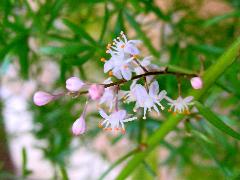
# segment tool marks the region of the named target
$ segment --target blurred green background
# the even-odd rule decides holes
[[[161,117],[149,117],[144,125],[139,121],[127,123],[127,134],[114,136],[100,130],[97,125],[99,118],[94,107],[87,117],[88,131],[84,136],[74,137],[71,133],[71,125],[80,115],[86,98],[71,99],[67,97],[40,108],[33,105],[31,97],[33,92],[40,89],[51,92],[58,92],[65,89],[65,80],[74,75],[86,81],[93,82],[101,82],[108,76],[103,73],[103,65],[99,58],[103,57],[108,58],[105,52],[107,44],[123,30],[129,38],[142,40],[142,50],[144,55],[153,55],[155,64],[162,66],[168,65],[188,71],[199,72],[202,61],[205,69],[212,65],[231,43],[236,40],[240,33],[240,0],[235,0],[110,0],[0,0],[0,124],[0,179],[16,178],[63,179],[98,179],[107,168],[123,155],[140,144],[160,126],[169,115],[167,111],[163,112]],[[194,113],[183,121],[164,141],[159,142],[160,147],[153,151],[132,174],[132,179],[240,179],[240,170],[239,141],[220,131],[199,115]],[[240,64],[238,59],[211,88],[201,101],[211,108],[221,120],[239,132],[240,102]],[[71,175],[72,162],[80,163],[86,151],[92,153],[106,165],[93,170],[95,175],[91,176],[89,162],[85,175]],[[14,130],[28,121],[20,114],[17,122],[9,123],[9,99],[22,97],[20,103],[12,102],[14,107],[24,107],[31,118],[29,127],[24,132]],[[41,158],[48,162],[52,168],[47,176],[37,174],[31,164],[32,149],[41,152]],[[166,89],[171,97],[177,97],[176,78],[163,76],[158,78],[161,89]],[[18,141],[13,139],[29,134],[35,138],[32,144],[25,140],[17,151],[11,150]],[[183,95],[190,87],[189,81],[183,79]],[[72,157],[73,153],[82,149],[86,150],[78,156]],[[103,179],[112,179],[120,169],[117,169],[112,177],[107,176]],[[132,104],[124,106],[132,113]],[[81,172],[83,166],[74,170]]]

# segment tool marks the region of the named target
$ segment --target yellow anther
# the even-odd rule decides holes
[[[111,76],[113,76],[113,72],[111,71],[109,71],[108,75]]]
[[[102,122],[99,122],[98,127],[101,128],[104,126],[100,123]]]
[[[184,113],[185,115],[189,115],[190,114],[189,110],[185,110]]]
[[[106,62],[106,59],[105,58],[101,58],[100,61],[102,62]]]
[[[106,53],[109,53],[109,50],[107,50]]]
[[[132,56],[133,58],[138,59],[140,57],[136,54]]]

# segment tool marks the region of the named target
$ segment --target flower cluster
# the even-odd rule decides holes
[[[128,115],[127,111],[123,109],[120,109],[121,103],[133,103],[135,104],[133,112],[139,112],[143,111],[143,119],[147,118],[147,112],[154,110],[159,116],[161,111],[165,110],[162,100],[168,102],[169,112],[186,114],[190,114],[190,108],[188,107],[194,103],[192,103],[193,97],[191,96],[183,98],[179,88],[179,96],[174,100],[169,97],[166,90],[160,90],[158,82],[155,78],[157,75],[164,74],[171,74],[177,77],[182,76],[189,78],[191,78],[190,83],[194,89],[201,89],[203,85],[201,78],[194,74],[186,74],[168,71],[167,68],[163,70],[156,65],[151,63],[151,56],[141,58],[140,50],[138,46],[142,42],[138,40],[128,40],[124,33],[121,32],[120,36],[113,40],[113,43],[107,45],[107,49],[106,53],[111,57],[107,60],[101,57],[101,61],[104,62],[104,73],[108,73],[110,77],[101,84],[97,84],[85,83],[77,77],[71,77],[66,82],[66,88],[69,92],[55,95],[41,91],[36,92],[34,95],[33,100],[36,105],[41,106],[45,105],[50,102],[65,94],[73,96],[77,96],[85,94],[89,97],[84,107],[82,115],[73,123],[72,129],[73,135],[79,135],[85,133],[87,128],[85,119],[86,119],[87,108],[89,101],[98,101],[99,114],[104,119],[99,122],[99,127],[105,130],[115,132],[119,131],[125,134],[125,128],[124,123],[138,119],[137,117]],[[129,81],[133,81],[128,91],[120,89],[121,85]],[[109,115],[102,109],[106,108],[110,113]],[[144,84],[141,84],[140,78],[144,80]],[[114,82],[112,80],[113,78],[120,79]]]

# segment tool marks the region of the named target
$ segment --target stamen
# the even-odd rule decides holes
[[[119,47],[123,48],[125,47],[125,46],[124,44]]]
[[[131,56],[135,59],[138,59],[140,57],[136,54]]]
[[[106,59],[105,58],[101,58],[100,61],[102,62],[106,62]]]
[[[111,71],[109,71],[108,75],[111,76],[113,76],[113,72]]]
[[[144,116],[143,119],[146,120],[146,116]]]
[[[125,128],[124,130],[123,128],[121,131],[122,134],[125,134],[126,132]]]
[[[100,123],[102,122],[99,122],[98,127],[101,128],[104,126]]]

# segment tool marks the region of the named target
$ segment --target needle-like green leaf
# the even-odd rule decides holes
[[[220,130],[236,139],[240,140],[240,134],[234,130],[226,124],[213,112],[212,112],[210,108],[204,106],[199,102],[195,102],[195,104],[197,108],[198,109],[200,114],[209,122],[213,125]]]

